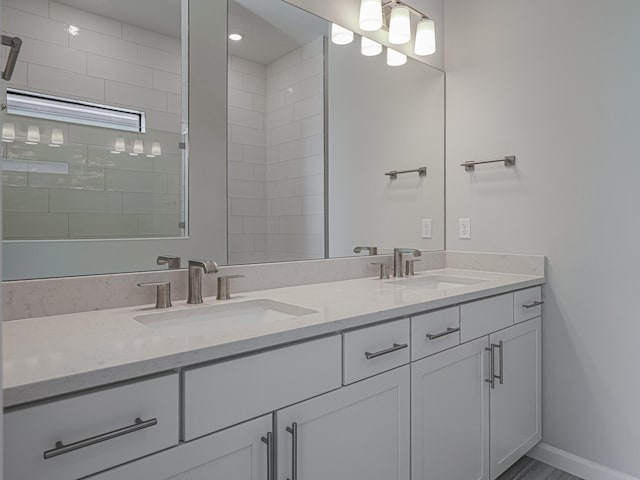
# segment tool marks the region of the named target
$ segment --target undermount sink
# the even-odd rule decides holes
[[[226,330],[232,328],[257,326],[317,313],[317,311],[285,303],[269,300],[259,299],[234,303],[222,304],[136,316],[134,320],[147,327],[171,334],[182,336],[218,330]]]
[[[393,283],[397,285],[410,286],[438,290],[443,290],[463,287],[485,282],[488,280],[475,278],[444,275],[429,275],[427,276],[418,276],[392,281],[386,283]]]

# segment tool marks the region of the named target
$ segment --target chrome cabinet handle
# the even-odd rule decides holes
[[[426,337],[430,340],[434,340],[460,331],[460,328],[454,328],[448,327],[446,331],[440,333],[434,334],[427,334]]]
[[[141,430],[154,426],[158,424],[157,418],[153,418],[149,420],[144,421],[137,417],[134,424],[105,433],[65,445],[60,441],[56,442],[55,448],[44,452],[44,459],[49,459],[113,439]]]
[[[409,347],[407,343],[401,344],[393,343],[393,347],[377,352],[365,352],[365,357],[369,360],[398,351]]]
[[[495,389],[495,378],[496,380],[495,371],[495,360],[494,345],[489,346],[491,347],[485,348],[485,351],[489,352],[490,366],[489,379],[485,379],[485,382],[490,384],[491,389]]]
[[[498,345],[493,345],[493,347],[498,348],[499,348],[499,355],[500,371],[500,375],[495,375],[495,378],[499,379],[501,385],[504,384],[504,345],[503,340],[499,341]]]
[[[17,37],[12,37],[5,35],[1,35],[1,41],[2,45],[10,47],[10,50],[8,55],[5,69],[2,73],[2,79],[6,81],[10,81],[13,75],[14,70],[16,65],[20,50],[23,42],[21,38]]]
[[[540,306],[544,304],[544,301],[534,301],[533,303],[529,304],[524,304],[523,303],[522,308],[527,309],[531,309]]]
[[[267,480],[274,480],[273,461],[274,450],[273,449],[273,433],[269,431],[266,435],[261,438],[261,441],[266,444],[267,448]]]
[[[292,435],[292,451],[291,478],[287,480],[297,480],[298,477],[297,472],[298,448],[298,423],[294,421],[290,427],[286,427],[286,431]]]

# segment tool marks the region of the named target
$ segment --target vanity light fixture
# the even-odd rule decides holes
[[[407,63],[407,56],[404,54],[390,48],[387,48],[387,65],[394,67],[397,66],[401,66]]]
[[[239,33],[233,33],[229,34],[229,39],[236,42],[241,40],[243,39],[243,35]]]
[[[80,31],[79,27],[73,25],[69,25],[67,29],[68,33],[73,36],[75,36],[79,35],[79,31]]]
[[[27,135],[27,139],[25,143],[29,145],[35,145],[39,143],[41,138],[40,131],[39,127],[31,125],[32,126],[28,126]]]
[[[135,140],[134,143],[133,147],[133,151],[128,154],[131,156],[137,156],[143,153],[144,153],[144,144],[142,140]]]
[[[126,151],[126,145],[124,137],[117,137],[115,141],[114,149],[109,153],[114,154],[120,154]]]
[[[331,39],[334,44],[341,45],[346,45],[352,43],[354,39],[354,33],[351,31],[339,25],[332,23],[331,32]]]
[[[393,44],[400,45],[405,44],[411,41],[411,14],[409,8],[402,4],[398,4],[392,8],[389,23],[389,42]]]
[[[417,25],[416,36],[414,51],[416,55],[425,56],[434,54],[436,50],[435,23],[434,21],[428,18],[422,18]]]
[[[366,37],[362,36],[361,39],[361,54],[365,56],[377,56],[382,52],[383,48],[381,44],[370,39]]]
[[[156,141],[153,141],[151,149],[151,153],[146,155],[149,158],[154,158],[162,155],[162,151],[160,143]]]
[[[49,145],[51,147],[58,148],[64,144],[64,135],[62,129],[58,128],[53,128],[52,130],[51,137],[51,141]]]
[[[15,140],[16,136],[15,131],[15,127],[13,123],[4,123],[2,127],[2,142],[7,143],[11,143]]]
[[[382,0],[362,0],[360,8],[359,25],[362,30],[367,31],[376,31],[383,27],[382,8]]]

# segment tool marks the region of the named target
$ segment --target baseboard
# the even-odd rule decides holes
[[[640,480],[636,477],[614,470],[594,462],[549,445],[544,443],[540,443],[526,454],[535,459],[579,477],[588,480]]]

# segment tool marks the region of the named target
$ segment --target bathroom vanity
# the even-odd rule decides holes
[[[24,346],[5,352],[5,438],[5,476],[8,480],[129,479],[231,479],[246,480],[381,479],[495,479],[541,439],[541,287],[545,277],[470,271],[445,270],[422,272],[412,278],[392,280],[361,279],[243,293],[226,303],[207,298],[202,306],[179,305],[160,314],[149,305],[14,321],[5,325],[5,344]]]

